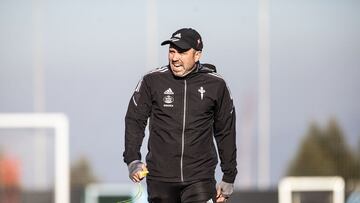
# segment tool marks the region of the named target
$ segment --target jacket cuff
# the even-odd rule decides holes
[[[138,160],[135,160],[131,162],[128,164],[128,168],[129,167],[134,164],[140,163],[142,161]]]
[[[231,176],[227,175],[224,174],[222,178],[222,182],[223,181],[227,183],[234,183],[235,179],[235,176]]]

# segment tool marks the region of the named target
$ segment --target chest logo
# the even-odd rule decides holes
[[[173,95],[174,93],[171,88],[169,88],[163,93],[166,95]]]
[[[171,88],[168,88],[168,89],[164,91],[164,95],[163,100],[164,104],[162,105],[165,107],[173,107],[174,97],[171,95],[174,95],[174,93]]]
[[[167,97],[166,95],[163,99],[164,103],[169,104],[173,103],[174,99],[172,96],[167,95]]]
[[[201,100],[203,100],[204,93],[206,92],[204,88],[201,86],[198,90],[198,91],[200,94]]]

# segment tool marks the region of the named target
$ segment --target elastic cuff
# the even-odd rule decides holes
[[[222,181],[226,182],[227,183],[234,183],[235,179],[235,177],[231,177],[224,175],[223,176]]]
[[[128,164],[128,168],[129,167],[134,164],[140,163],[142,161],[138,160],[135,160],[131,162]]]

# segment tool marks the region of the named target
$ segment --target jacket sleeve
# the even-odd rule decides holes
[[[229,90],[224,81],[221,86],[218,90],[218,100],[216,105],[214,121],[214,134],[217,145],[219,155],[221,163],[220,164],[223,175],[222,180],[228,183],[233,183],[237,174],[236,149],[236,123],[235,108]]]
[[[145,128],[147,124],[147,121],[151,111],[151,95],[149,87],[144,77],[142,80],[140,80],[130,100],[125,118],[125,150],[123,154],[124,162],[128,164],[135,160],[141,160],[141,155],[140,150],[143,140],[145,133]]]

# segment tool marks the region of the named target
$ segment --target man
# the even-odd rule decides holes
[[[128,165],[130,179],[138,183],[144,176],[144,171],[150,171],[147,176],[148,200],[152,203],[225,202],[233,192],[233,183],[237,174],[236,163],[235,118],[235,111],[230,93],[224,80],[216,73],[215,66],[198,62],[202,53],[203,44],[200,34],[192,28],[184,28],[175,32],[169,40],[164,41],[161,45],[169,44],[168,65],[154,70],[144,76],[138,84],[130,101],[125,120],[126,126],[124,160]],[[141,160],[140,147],[141,147],[148,119],[149,117],[149,129],[148,152],[146,159],[147,166]],[[221,167],[223,174],[222,180],[217,187],[214,175],[216,166],[218,162],[213,137],[215,138],[221,162]]]

